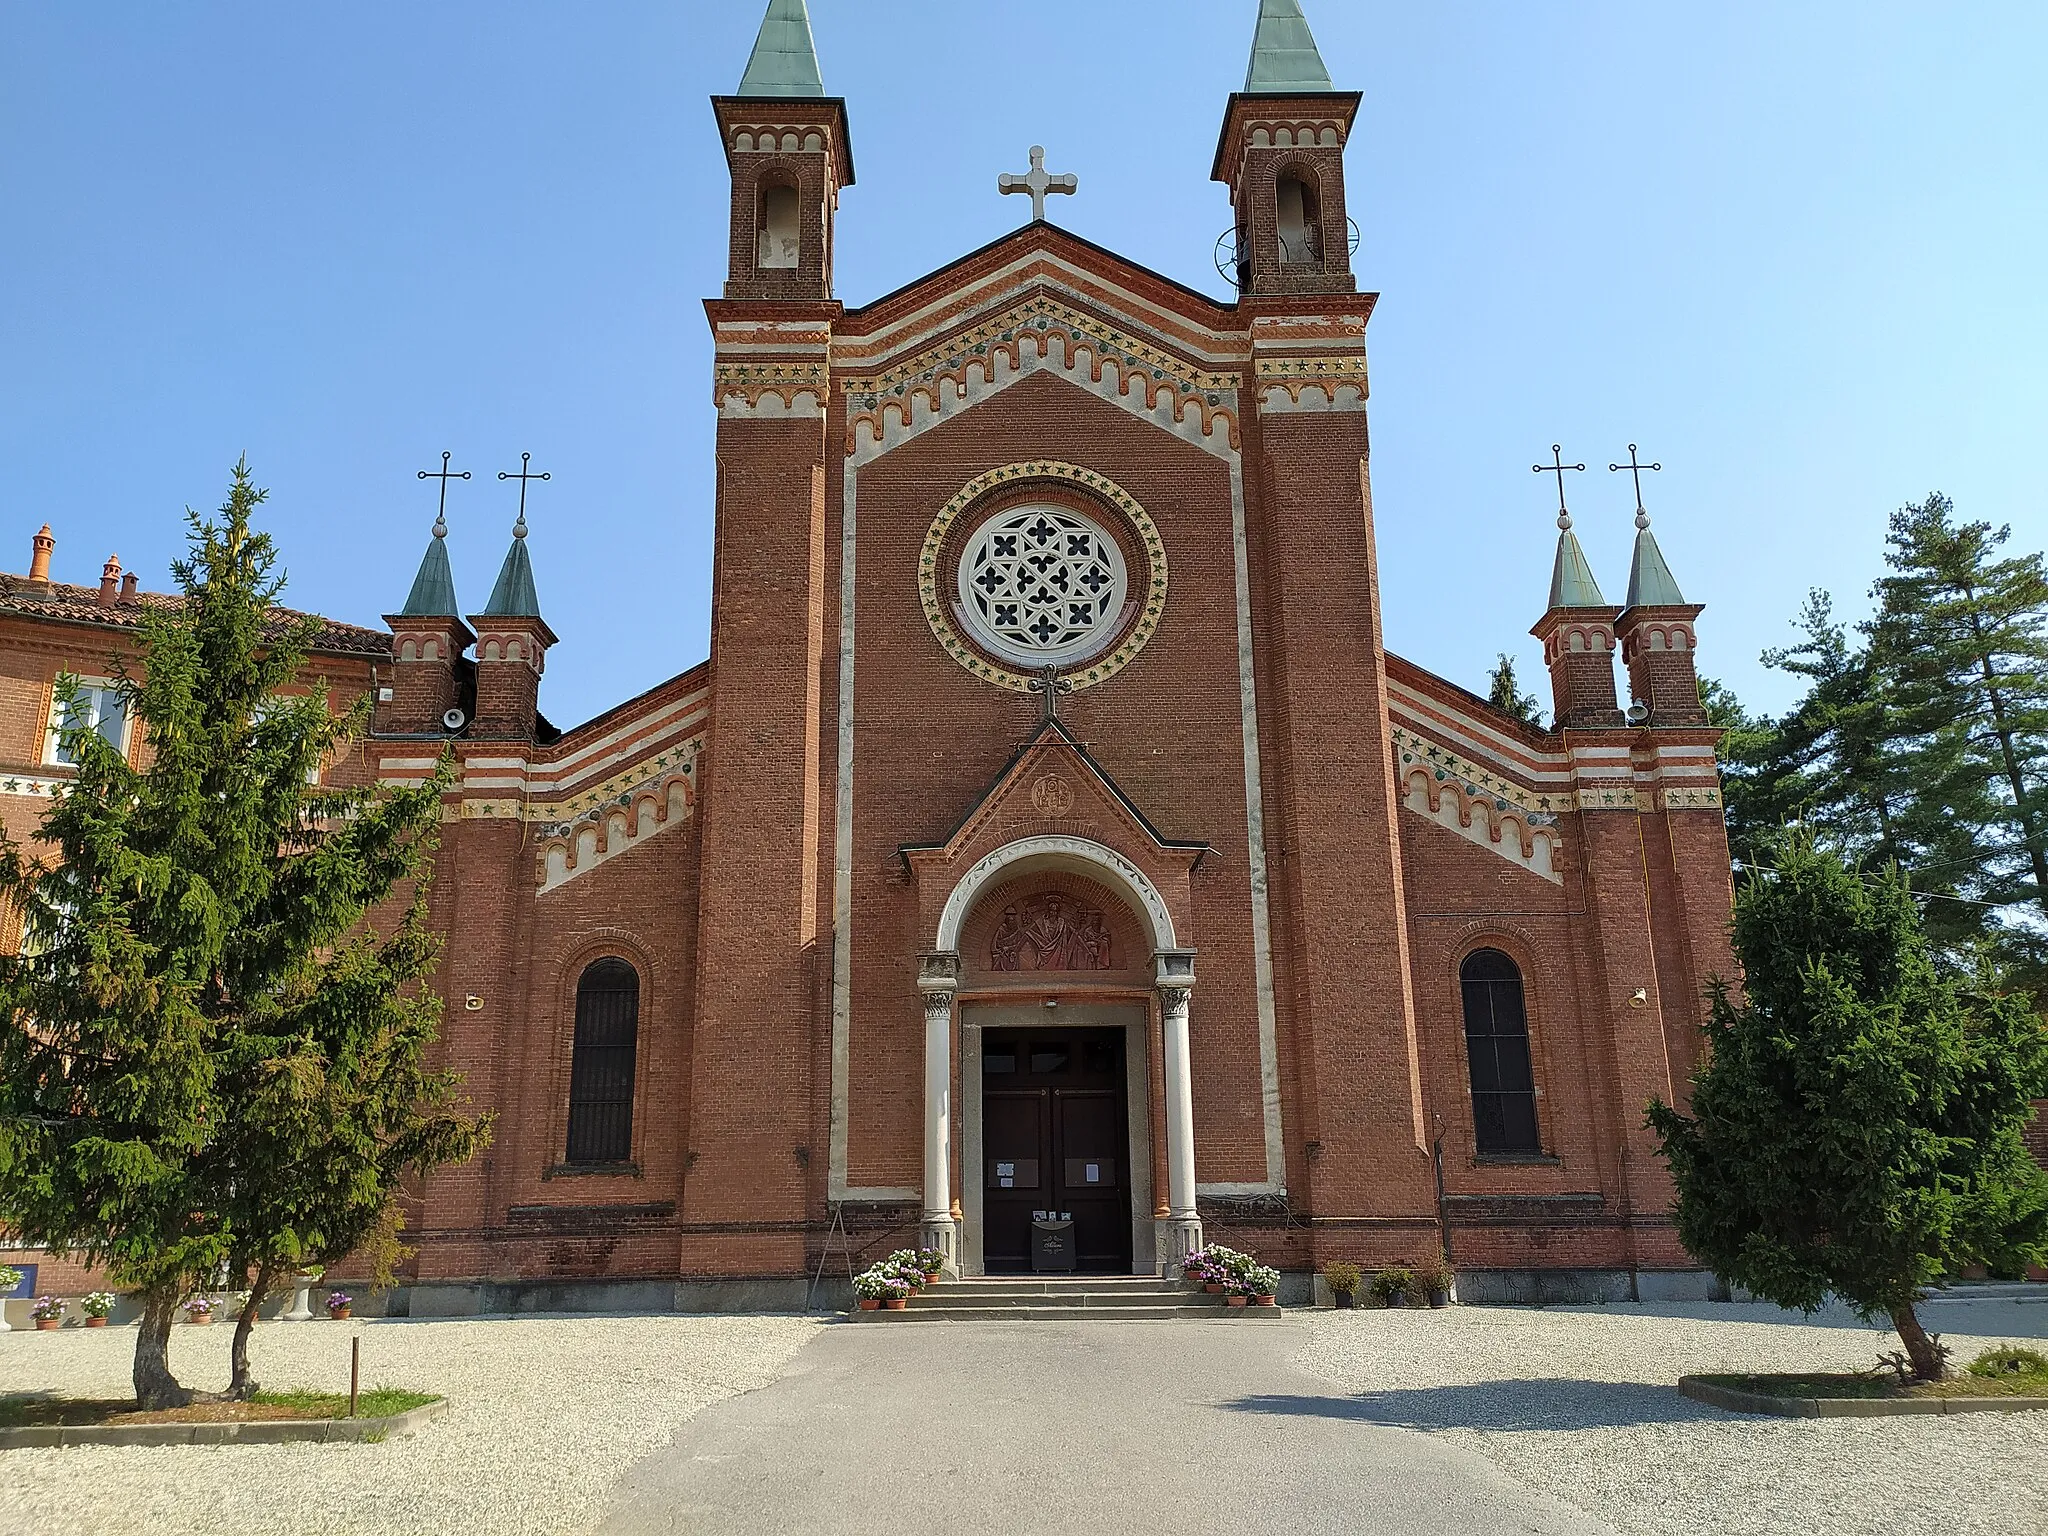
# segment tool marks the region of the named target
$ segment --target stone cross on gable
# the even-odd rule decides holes
[[[1046,665],[1028,684],[1030,691],[1040,694],[1043,710],[1041,728],[1049,727],[1058,721],[1057,711],[1060,697],[1073,691],[1074,683],[1060,676],[1057,665]]]
[[[1078,188],[1078,178],[1073,174],[1051,175],[1044,170],[1044,148],[1036,145],[1030,149],[1031,170],[1025,175],[1001,174],[998,180],[999,192],[1005,195],[1027,194],[1032,198],[1033,222],[1045,221],[1045,200],[1048,194],[1074,194]]]

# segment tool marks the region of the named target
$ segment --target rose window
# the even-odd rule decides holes
[[[1068,509],[1040,505],[1006,510],[985,523],[966,541],[959,565],[960,612],[973,636],[994,653],[1030,668],[1080,661],[1094,655],[1115,639],[1128,597],[1125,563],[1117,542],[1091,520]]]

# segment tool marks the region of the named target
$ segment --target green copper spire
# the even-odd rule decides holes
[[[1262,0],[1244,91],[1248,93],[1293,94],[1333,91],[1333,84],[1297,0]]]
[[[525,543],[528,529],[522,511],[513,531],[513,542],[502,565],[484,612],[486,617],[540,617],[540,609],[530,560]]]
[[[821,97],[825,95],[805,0],[771,0],[737,93],[741,97]]]
[[[1686,602],[1650,530],[1648,514],[1639,507],[1636,517],[1637,531],[1627,597],[1627,606],[1683,606]]]
[[[1549,598],[1549,608],[1603,608],[1608,606],[1594,576],[1586,556],[1574,532],[1569,514],[1561,511],[1558,519],[1560,532]]]
[[[447,528],[444,517],[437,517],[430,545],[422,561],[408,597],[401,611],[401,617],[451,617],[459,614],[446,545]]]

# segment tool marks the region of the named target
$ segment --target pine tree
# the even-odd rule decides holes
[[[1975,827],[1987,811],[1982,776],[1970,767],[1965,733],[1953,722],[1907,698],[1898,650],[1871,640],[1866,626],[1859,645],[1835,618],[1830,594],[1815,589],[1796,623],[1804,638],[1795,646],[1765,651],[1764,662],[1809,680],[1808,693],[1777,723],[1746,786],[1749,838],[1795,822],[1817,828],[1866,870],[1898,862],[1924,895],[1952,895],[1968,887],[1981,858]],[[1945,949],[1964,947],[1981,933],[1986,909],[1963,900],[1932,903],[1928,914],[1935,936]]]
[[[1948,819],[1965,824],[1972,841],[1974,893],[1993,901],[2031,901],[2048,914],[2048,573],[2040,554],[1999,558],[2011,530],[1981,522],[1957,524],[1951,499],[1936,493],[1893,514],[1887,544],[1888,575],[1875,584],[1878,613],[1869,627],[1873,648],[1899,677],[1898,695],[1920,743],[1938,743],[1937,772],[1929,772],[1924,746],[1908,757],[1924,795],[1936,801]]]
[[[1915,1305],[1926,1288],[1978,1262],[2004,1273],[2048,1258],[2048,1178],[2020,1138],[2034,1099],[2048,1093],[2048,1027],[2019,999],[1992,995],[1938,969],[1903,878],[1896,869],[1860,876],[1806,834],[1793,834],[1770,852],[1775,874],[1753,874],[1738,893],[1733,934],[1745,981],[1741,1001],[1717,984],[1711,999],[1707,1058],[1692,1078],[1690,1114],[1656,1102],[1648,1115],[1675,1180],[1678,1235],[1722,1279],[1782,1305],[1813,1312],[1833,1293],[1868,1319],[1889,1318],[1922,1380],[1944,1375],[1942,1350],[1921,1328]]]
[[[181,1298],[245,1257],[260,1263],[282,1247],[257,1195],[264,1178],[301,1179],[278,1105],[316,1103],[332,1122],[297,1144],[335,1180],[373,1189],[384,1174],[362,1160],[364,1094],[319,1089],[319,1070],[346,1082],[365,1069],[396,1088],[408,1073],[327,1059],[327,1047],[396,1034],[415,1062],[432,1020],[338,1019],[363,998],[346,986],[369,940],[358,925],[419,863],[438,814],[439,784],[381,794],[311,788],[308,776],[364,725],[364,707],[333,715],[315,678],[309,697],[279,698],[300,679],[317,620],[289,618],[274,606],[283,586],[270,537],[250,525],[263,496],[241,463],[218,522],[188,512],[190,555],[174,566],[183,601],[144,611],[139,676],[116,663],[117,685],[146,742],[147,766],[134,768],[67,705],[65,744],[79,771],[43,820],[48,860],[0,847],[0,892],[24,914],[31,944],[0,963],[0,1006],[13,1024],[0,1039],[0,1219],[28,1241],[105,1265],[116,1283],[138,1289],[144,1306],[132,1377],[141,1407],[176,1407],[192,1398],[167,1367],[168,1332]],[[456,1134],[417,1144],[423,1158],[462,1152],[470,1142]],[[417,958],[387,962],[385,978],[400,986],[425,974]],[[416,1078],[431,1110],[438,1084]],[[269,1163],[247,1154],[266,1135]]]
[[[1537,694],[1521,690],[1512,657],[1505,653],[1499,653],[1497,665],[1489,679],[1489,701],[1495,709],[1534,727],[1541,728],[1542,712]]]
[[[436,1037],[441,1001],[426,984],[441,948],[428,925],[423,883],[390,933],[380,934],[362,920],[365,897],[390,888],[395,878],[416,883],[431,845],[432,820],[401,827],[387,816],[378,846],[336,861],[359,872],[359,893],[325,905],[334,946],[302,953],[303,965],[273,990],[274,1006],[253,1014],[237,1037],[222,1079],[223,1094],[237,1109],[213,1151],[234,1241],[232,1268],[251,1282],[231,1347],[231,1395],[245,1397],[255,1390],[247,1355],[247,1340],[262,1301],[280,1279],[295,1271],[371,1252],[374,1282],[386,1284],[402,1218],[397,1200],[404,1176],[468,1159],[489,1141],[490,1120],[463,1116],[453,1108],[459,1084],[455,1073],[426,1071],[423,1058]],[[350,829],[371,826],[384,808],[359,791]],[[441,785],[434,784],[425,814],[437,818]]]
[[[1777,726],[1766,716],[1751,716],[1731,690],[1716,679],[1700,679],[1701,701],[1709,724],[1724,732],[1715,752],[1720,770],[1731,857],[1739,863],[1756,861],[1762,841],[1792,817],[1781,800],[1782,781],[1772,773],[1779,753]]]

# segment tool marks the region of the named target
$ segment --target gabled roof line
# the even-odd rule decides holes
[[[1046,723],[1014,751],[954,825],[938,841],[900,844],[898,852],[907,870],[911,853],[940,851],[950,846],[976,819],[1025,758],[1051,738],[1065,744],[1095,776],[1112,797],[1156,845],[1164,849],[1198,854],[1197,863],[1214,849],[1207,841],[1167,839],[1093,755],[1057,720]]]

